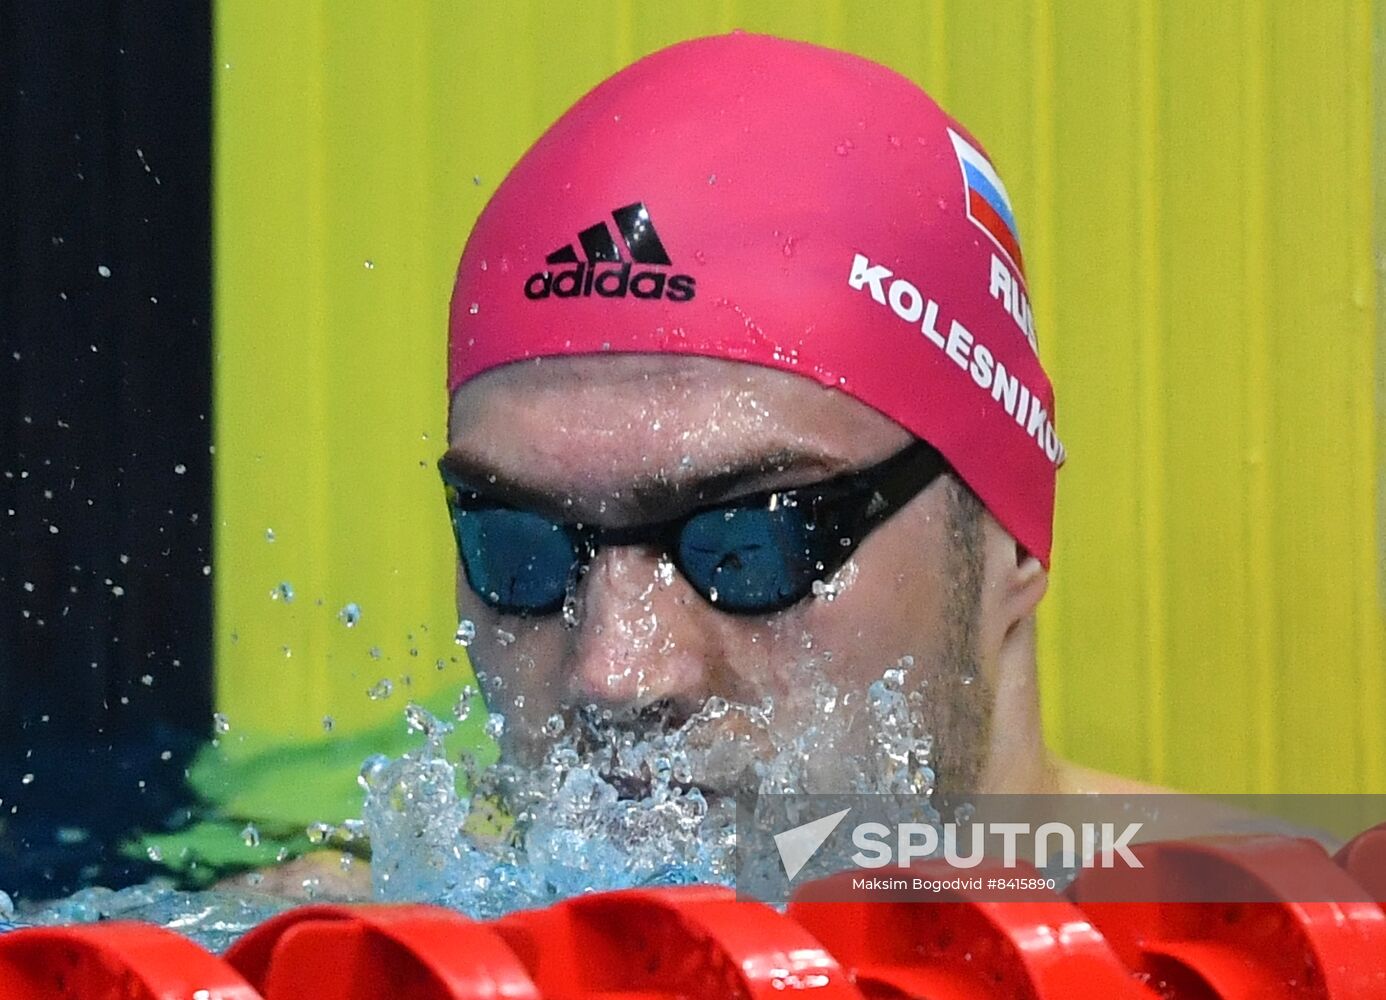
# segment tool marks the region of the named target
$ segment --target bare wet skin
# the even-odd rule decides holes
[[[937,740],[961,782],[973,783],[987,746],[987,678],[969,617],[981,594],[958,594],[959,565],[950,534],[948,481],[939,481],[866,539],[820,593],[774,615],[730,616],[712,605],[679,576],[660,552],[634,547],[599,552],[578,592],[575,628],[555,619],[527,619],[498,614],[477,598],[459,573],[458,610],[478,625],[471,656],[486,684],[498,682],[508,694],[507,704],[490,703],[510,720],[503,745],[512,761],[535,760],[544,748],[543,723],[587,703],[621,712],[662,704],[674,724],[691,716],[710,696],[756,707],[770,699],[781,727],[797,726],[811,703],[803,680],[811,668],[842,688],[861,690],[905,655],[925,666],[934,689],[931,732],[953,727],[967,736]],[[725,494],[804,485],[877,463],[911,441],[907,432],[874,410],[803,377],[714,359],[631,356],[550,359],[508,366],[473,380],[458,393],[452,415],[449,461],[491,486],[511,484],[552,499],[572,520],[615,527],[671,517]],[[731,469],[744,473],[735,483],[724,481]]]

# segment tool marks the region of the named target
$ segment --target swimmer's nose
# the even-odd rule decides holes
[[[662,565],[659,551],[641,545],[601,549],[591,563],[578,591],[578,626],[571,631],[570,697],[578,704],[597,704],[603,707],[639,709],[658,701],[667,701],[689,711],[706,699],[713,640],[704,618],[710,610],[679,574]]]

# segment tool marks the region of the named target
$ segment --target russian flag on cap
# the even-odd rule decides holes
[[[964,180],[966,204],[969,218],[986,233],[1010,259],[1020,273],[1024,273],[1018,230],[1006,189],[985,155],[950,127],[948,132],[959,160]]]

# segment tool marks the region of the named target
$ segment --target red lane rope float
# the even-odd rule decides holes
[[[1089,916],[1123,961],[1143,974],[1168,997],[1345,1000],[1379,1000],[1386,997],[1386,916],[1361,885],[1352,879],[1313,840],[1256,836],[1148,843],[1129,848],[1145,868],[1087,868],[1069,888],[1068,895]]]
[[[540,995],[521,963],[491,925],[475,922],[451,910],[427,906],[365,906],[311,906],[289,911],[261,924],[226,952],[226,960],[259,988],[265,1000],[379,1000],[390,996],[413,1000],[492,1000],[539,1000]]]
[[[706,887],[677,887],[654,890],[627,890],[573,898],[543,909],[515,914],[497,922],[496,927],[530,971],[543,996],[552,1000],[609,997],[625,1000],[668,1000],[675,997],[726,1000],[757,1000],[799,990],[809,990],[817,1000],[863,1000],[846,973],[817,940],[793,920],[760,903],[738,901],[729,889]]]
[[[178,934],[145,924],[113,922],[95,925],[24,929],[0,935],[0,998],[7,1000],[206,1000],[262,1000],[260,994],[229,965]]]
[[[1138,984],[1081,910],[1054,892],[1039,890],[1016,893],[1003,901],[979,890],[944,889],[921,901],[917,893],[906,902],[867,899],[850,884],[861,872],[845,872],[801,886],[789,905],[788,915],[814,934],[843,965],[851,969],[865,998],[926,998],[930,1000],[980,1000],[1003,997],[1024,1000],[1090,997],[1106,1000],[1154,1000],[1155,995]],[[912,867],[871,873],[881,877],[957,880],[959,871],[941,862],[927,862]],[[1006,868],[986,863],[967,872],[969,879],[994,875],[1014,878],[1038,874],[1027,865]]]
[[[1386,903],[1386,822],[1364,831],[1341,849],[1335,856],[1335,861],[1354,879],[1365,888],[1370,896],[1380,903]]]

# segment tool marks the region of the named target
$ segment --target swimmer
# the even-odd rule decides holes
[[[929,743],[935,793],[959,798],[978,793],[1152,792],[1158,789],[1064,761],[1047,748],[1042,731],[1036,665],[1036,611],[1048,588],[1056,475],[1064,459],[1051,385],[1040,363],[1018,230],[1007,191],[979,142],[910,81],[870,61],[808,44],[742,33],[684,42],[643,59],[602,83],[557,121],[513,168],[477,221],[457,268],[448,338],[449,446],[439,464],[458,548],[457,609],[476,628],[469,652],[492,710],[504,713],[503,758],[522,768],[542,761],[556,728],[590,706],[634,732],[690,726],[711,699],[772,709],[785,740],[815,723],[821,681],[849,700],[903,661]],[[813,792],[855,788],[873,750],[867,728],[857,725],[819,753]],[[363,864],[349,887],[335,872],[335,856],[310,856],[264,873],[261,890],[295,894],[307,874],[339,894],[368,895]],[[701,771],[689,779],[713,804],[754,793],[755,775]],[[748,739],[745,714],[729,713],[699,735],[704,744]]]
[[[681,43],[647,57],[602,83],[557,121],[519,161],[480,216],[461,258],[451,303],[449,448],[440,463],[459,549],[458,612],[477,626],[469,655],[508,719],[501,744],[510,761],[538,761],[549,742],[545,722],[590,705],[637,725],[681,726],[711,699],[774,707],[779,726],[805,726],[816,706],[803,689],[823,678],[840,691],[863,691],[894,663],[910,663],[939,792],[1140,792],[1148,787],[1062,761],[1044,744],[1036,667],[1036,611],[1048,587],[1056,474],[1064,459],[1052,389],[1039,360],[1019,235],[1008,193],[979,142],[909,80],[861,58],[798,42],[739,33]],[[838,768],[860,767],[868,750],[861,730],[832,747]],[[735,779],[693,776],[709,797],[743,794]]]

